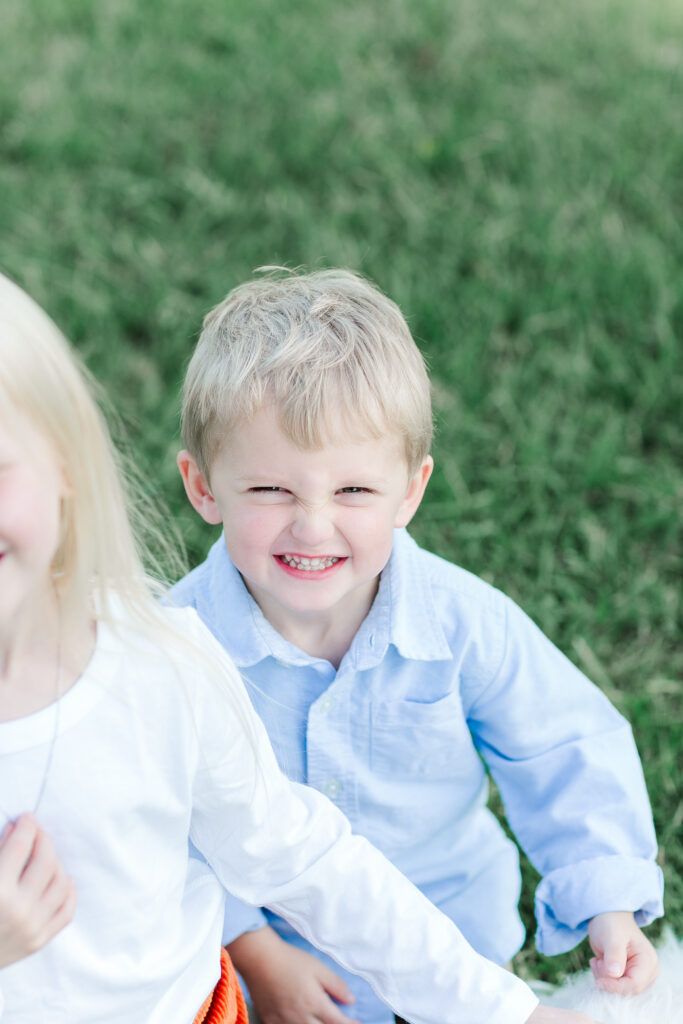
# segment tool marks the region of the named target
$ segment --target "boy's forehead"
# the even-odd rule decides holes
[[[257,463],[276,464],[284,451],[295,460],[297,455],[339,455],[345,452],[351,460],[355,455],[389,457],[393,460],[405,458],[405,444],[398,430],[387,425],[382,432],[374,430],[360,419],[353,420],[336,410],[320,427],[318,437],[309,443],[290,429],[286,419],[277,408],[271,405],[263,407],[251,416],[227,430],[217,446],[217,461],[246,462],[253,466]]]

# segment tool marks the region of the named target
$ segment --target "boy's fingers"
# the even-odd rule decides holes
[[[590,966],[595,979],[596,985],[599,989],[613,994],[618,993],[624,995],[628,994],[629,980],[625,977],[613,978],[607,973],[605,964],[603,958],[595,957],[590,960]]]
[[[625,978],[629,980],[632,986],[629,990],[629,994],[637,994],[647,988],[656,978],[660,971],[659,961],[655,956],[651,956],[639,954],[634,954],[629,960],[627,964]]]
[[[614,944],[606,947],[601,958],[602,962],[602,967],[601,974],[606,977],[615,979],[619,979],[623,976],[626,969],[627,957],[627,951],[624,945],[618,944]]]
[[[321,964],[322,972],[321,970],[320,981],[326,991],[333,999],[342,1004],[349,1005],[355,1002],[355,998],[348,987],[345,981],[325,965]]]
[[[628,958],[624,971],[621,977],[616,978],[609,975],[601,958],[596,958],[590,962],[599,988],[609,993],[623,995],[635,995],[645,990],[657,977],[660,969],[658,959],[654,956],[649,956],[642,953],[636,953]]]
[[[636,991],[630,978],[625,977],[617,979],[613,979],[606,977],[598,977],[596,980],[597,987],[603,991],[612,994],[617,994],[621,996],[633,995]]]
[[[642,990],[646,985],[639,986],[632,976],[627,966],[625,972],[621,977],[615,978],[608,975],[603,966],[601,970],[594,970],[597,987],[606,992],[623,996],[634,995],[638,991]]]
[[[360,1024],[360,1022],[346,1016],[334,1003],[330,1001],[329,1006],[323,1010],[316,1013],[316,1015],[323,1024]]]

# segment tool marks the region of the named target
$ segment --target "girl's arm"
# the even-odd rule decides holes
[[[198,640],[223,668],[224,679],[187,681],[199,746],[190,837],[228,891],[248,904],[269,907],[348,970],[363,976],[390,1007],[406,1020],[459,1024],[464,1020],[486,1024],[526,1024],[539,1002],[525,983],[475,952],[452,922],[440,912],[364,838],[353,834],[346,818],[322,795],[306,786],[290,783],[279,769],[263,725],[254,712],[234,667],[213,637],[197,622]],[[224,698],[226,686],[231,690],[232,702]]]

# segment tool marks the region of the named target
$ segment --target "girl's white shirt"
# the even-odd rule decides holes
[[[417,1024],[524,1024],[538,1002],[525,983],[475,954],[451,922],[435,908],[363,838],[352,835],[346,818],[317,791],[289,782],[279,770],[266,735],[229,658],[191,609],[167,611],[173,629],[200,646],[219,667],[215,674],[188,647],[151,639],[129,621],[112,629],[100,623],[95,651],[82,677],[61,699],[57,743],[38,817],[78,889],[75,919],[41,951],[0,971],[0,1020],[11,1024],[189,1024],[217,980],[223,917],[223,885],[245,902],[270,907],[347,968],[365,977],[395,1012]],[[14,817],[32,805],[55,725],[55,705],[0,726],[0,808]],[[207,864],[188,856],[188,838],[203,853]],[[221,675],[236,696],[230,703]],[[250,741],[244,729],[245,719],[254,735]]]

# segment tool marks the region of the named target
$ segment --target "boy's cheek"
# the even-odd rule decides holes
[[[240,538],[242,543],[247,543],[251,546],[263,548],[269,547],[271,542],[278,537],[285,525],[281,517],[274,508],[256,506],[242,512],[231,518],[229,510],[225,518],[226,526],[232,523],[236,537]]]
[[[255,558],[264,559],[270,557],[272,546],[280,535],[283,528],[279,522],[275,522],[272,516],[266,513],[255,511],[246,516],[232,517],[227,509],[223,519],[225,541],[231,558],[236,563],[242,560]]]

